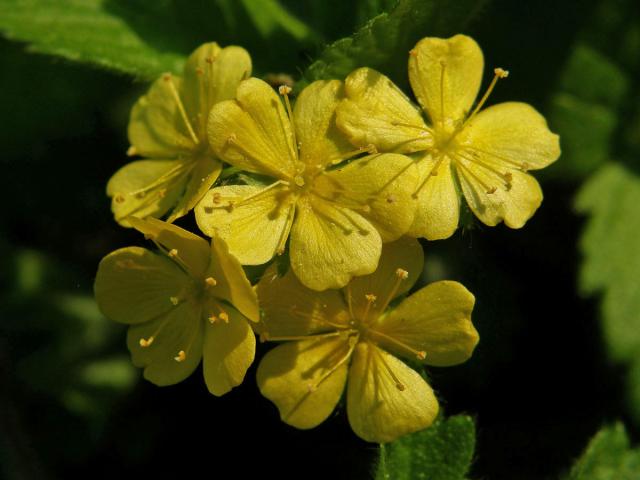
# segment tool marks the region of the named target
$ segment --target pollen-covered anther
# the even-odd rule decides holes
[[[213,314],[209,316],[208,319],[211,324],[214,324],[218,321],[218,317],[215,315]]]
[[[527,162],[523,162],[521,165],[522,172],[523,171],[529,171],[527,170],[531,167],[530,166]]]
[[[140,347],[145,348],[149,347],[153,342],[154,341],[154,337],[152,336],[147,339],[141,338],[140,337],[139,343]]]
[[[215,59],[214,57],[210,56],[205,58],[205,62],[209,64],[213,64],[213,63]]]
[[[509,183],[512,182],[513,178],[513,177],[512,173],[508,172],[506,172],[503,176],[504,180]]]
[[[290,86],[286,85],[281,85],[278,87],[278,91],[280,95],[287,95],[291,93],[292,89]]]
[[[125,197],[121,194],[117,194],[114,198],[114,201],[117,203],[123,203],[125,201]]]
[[[419,360],[424,360],[426,357],[426,352],[424,351],[418,351],[416,355],[416,358]]]
[[[500,78],[507,78],[510,72],[499,67],[494,69],[494,74]]]
[[[205,283],[207,287],[213,287],[217,285],[217,281],[212,277],[208,277],[205,279]]]
[[[196,69],[196,73],[198,76],[202,76],[204,74],[204,70],[202,68],[198,67]]]
[[[404,384],[398,382],[398,384],[397,382],[395,386],[397,387],[396,388],[400,391],[404,391],[406,387],[405,388]]]
[[[396,268],[395,274],[398,278],[402,280],[406,280],[409,276],[409,272],[403,269],[399,268],[397,270]]]
[[[415,49],[411,49],[410,51],[409,49],[409,55],[413,57],[416,57],[417,55],[417,51]]]
[[[223,311],[219,314],[219,318],[226,323],[229,323],[229,317],[227,313]]]
[[[268,332],[264,331],[259,334],[259,339],[260,343],[264,343],[270,340],[270,336]]]
[[[168,253],[168,256],[172,258],[176,258],[178,255],[178,250],[174,248],[175,249],[171,249]]]
[[[134,156],[138,154],[138,151],[135,146],[130,146],[127,150],[126,155],[129,156]]]
[[[493,194],[497,191],[497,187],[494,186],[492,187],[485,192],[488,194]]]
[[[178,297],[172,296],[170,297],[169,298],[170,302],[175,306],[178,305],[179,301]]]
[[[160,189],[158,192],[158,197],[161,198],[161,199],[166,197],[167,190],[165,189]]]
[[[363,146],[363,150],[372,155],[378,153],[378,150],[376,146],[372,144],[369,144],[364,147]]]
[[[172,80],[172,75],[170,73],[166,73],[162,75],[162,79],[167,82],[168,82]]]
[[[369,303],[373,303],[377,300],[377,296],[373,294],[365,294],[365,298]]]
[[[390,204],[394,203],[397,199],[395,195],[391,194],[386,199],[387,203],[391,203]]]
[[[219,192],[215,192],[212,196],[212,200],[214,205],[215,205],[219,204],[221,200],[221,196]]]
[[[184,350],[180,350],[177,355],[178,356],[174,357],[174,360],[178,362],[182,362],[186,360],[186,354]]]
[[[317,391],[318,386],[317,385],[317,384],[310,383],[307,385],[308,391],[309,393],[313,393],[313,392]]]

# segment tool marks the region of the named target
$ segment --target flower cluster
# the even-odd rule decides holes
[[[134,364],[144,368],[144,377],[158,385],[176,384],[191,374],[202,360],[206,385],[212,394],[220,396],[241,383],[255,356],[256,334],[263,341],[284,342],[266,354],[257,370],[259,390],[278,407],[283,421],[300,429],[312,428],[330,416],[346,389],[346,409],[353,432],[369,442],[387,442],[430,425],[438,414],[438,400],[423,376],[409,365],[451,366],[466,361],[480,339],[470,319],[475,297],[455,281],[438,281],[410,293],[423,271],[423,250],[417,238],[445,239],[457,230],[462,198],[482,223],[492,226],[502,221],[511,228],[521,228],[541,204],[542,190],[528,171],[547,166],[560,156],[558,137],[550,132],[543,117],[526,103],[504,103],[481,110],[497,81],[509,73],[498,68],[486,93],[475,103],[483,71],[483,54],[474,40],[459,34],[450,39],[424,38],[409,52],[409,77],[419,108],[383,74],[368,68],[357,69],[344,80],[313,81],[292,102],[290,86],[277,89],[251,75],[251,59],[243,48],[204,44],[188,58],[182,78],[164,74],[133,107],[129,126],[130,154],[145,157],[121,168],[106,186],[116,222],[139,231],[157,247],[156,252],[135,246],[119,249],[101,260],[94,286],[98,304],[106,317],[129,325],[128,344]],[[171,223],[191,211],[208,241]],[[280,255],[283,260],[266,267],[256,286],[251,285],[242,266],[267,264]]]

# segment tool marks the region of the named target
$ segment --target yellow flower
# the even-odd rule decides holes
[[[521,228],[541,204],[542,194],[539,184],[527,171],[543,168],[556,160],[560,153],[558,136],[549,132],[545,119],[528,104],[512,102],[499,104],[480,111],[498,79],[506,77],[508,72],[499,68],[495,69],[495,76],[488,90],[471,111],[480,86],[484,64],[482,52],[476,42],[468,36],[457,35],[449,39],[424,38],[411,50],[409,60],[409,76],[413,91],[422,108],[421,112],[387,77],[369,68],[362,68],[351,73],[345,81],[346,100],[338,107],[337,124],[355,144],[374,144],[379,150],[406,153],[421,152],[418,163],[421,179],[415,195],[418,199],[418,210],[409,234],[430,239],[448,238],[457,228],[459,217],[459,194],[461,190],[470,208],[483,223],[492,227],[502,221],[511,228]],[[429,124],[423,119],[422,111],[428,116]]]
[[[188,377],[203,359],[204,377],[210,392],[219,397],[241,383],[248,368],[254,360],[255,337],[247,320],[258,321],[259,313],[256,296],[239,263],[229,253],[223,241],[215,239],[211,243],[176,226],[151,218],[145,220],[130,218],[131,225],[151,239],[160,249],[159,254],[140,247],[122,248],[106,256],[100,263],[95,283],[95,297],[104,315],[118,322],[130,325],[127,341],[134,365],[144,368],[144,377],[159,386],[174,384]]]
[[[342,98],[342,83],[337,81],[316,81],[302,91],[292,111],[288,96],[290,88],[281,86],[280,93],[284,96],[286,109],[275,91],[263,81],[253,78],[240,83],[235,100],[220,103],[212,108],[209,123],[209,141],[215,153],[225,161],[241,169],[271,177],[276,180],[265,187],[241,185],[213,188],[196,207],[196,219],[201,230],[208,235],[217,235],[226,240],[231,252],[245,265],[263,264],[284,251],[287,240],[291,236],[289,248],[291,267],[302,283],[315,290],[343,287],[353,276],[374,272],[379,259],[382,243],[394,240],[404,234],[413,222],[415,203],[411,195],[417,185],[418,175],[411,159],[399,154],[371,155],[338,166],[344,160],[362,153],[363,149],[354,150],[335,127],[335,107]]]
[[[162,217],[170,210],[169,222],[187,214],[210,188],[220,174],[221,164],[209,147],[206,132],[206,124],[211,107],[221,101],[233,98],[239,82],[251,74],[251,59],[244,49],[234,46],[221,48],[215,43],[208,43],[201,46],[192,53],[185,66],[183,78],[165,74],[153,83],[148,92],[133,106],[128,131],[131,146],[128,155],[140,155],[147,158],[126,165],[116,172],[107,184],[107,193],[112,199],[112,208],[116,221],[124,226],[129,226],[128,217]]]
[[[395,356],[438,366],[456,365],[468,359],[478,341],[478,335],[470,320],[475,297],[460,284],[452,281],[441,281],[428,285],[405,299],[397,307],[387,310],[391,301],[408,291],[421,274],[423,261],[422,249],[416,240],[405,237],[384,246],[378,269],[373,274],[353,279],[342,291],[334,290],[315,292],[305,288],[289,273],[279,279],[272,267],[257,286],[258,296],[264,312],[263,322],[258,329],[266,340],[292,340],[271,350],[260,363],[257,374],[258,385],[263,395],[275,403],[284,422],[301,429],[312,428],[324,421],[334,409],[347,383],[347,412],[350,424],[357,435],[370,442],[389,442],[401,436],[430,426],[438,413],[438,403],[431,388],[420,375]]]

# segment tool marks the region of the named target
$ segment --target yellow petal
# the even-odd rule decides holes
[[[431,284],[410,295],[386,316],[381,319],[374,329],[393,339],[388,341],[380,340],[381,344],[386,348],[408,358],[415,360],[416,356],[407,349],[400,346],[398,341],[416,351],[426,352],[425,363],[436,366],[447,366],[462,363],[470,357],[479,339],[478,334],[471,322],[471,314],[475,300],[473,295],[460,283],[452,281],[440,281]]]
[[[219,158],[241,169],[288,180],[295,176],[295,157],[291,125],[280,98],[270,86],[261,80],[253,78],[240,82],[236,96],[236,100],[224,101],[214,105],[209,116],[208,131],[210,145]]]
[[[176,97],[180,98],[182,90],[182,79],[169,75],[160,78],[153,83],[147,94],[140,98],[132,108],[128,128],[129,141],[134,148],[136,153],[146,157],[157,158],[175,158],[180,155],[189,154],[196,146],[183,116],[181,115]]]
[[[257,384],[263,396],[275,403],[284,422],[297,428],[304,429],[312,428],[323,422],[333,411],[343,392],[347,374],[347,362],[344,357],[349,354],[349,344],[345,338],[327,338],[288,343],[279,346],[267,353],[260,363],[257,373]]]
[[[335,120],[335,110],[340,101],[344,96],[342,82],[335,80],[329,81],[316,81],[303,89],[296,101],[293,113],[297,139],[300,146],[300,160],[312,168],[318,168],[330,165],[332,161],[337,161],[347,152],[353,151],[353,147],[349,144],[337,127]]]
[[[465,167],[457,167],[458,177],[467,203],[476,216],[486,225],[494,226],[504,220],[505,224],[511,228],[520,228],[531,218],[542,202],[543,196],[541,189],[537,181],[531,175],[515,170],[509,171],[509,187],[502,186],[504,181],[491,171],[476,164],[469,164]]]
[[[191,172],[183,195],[171,214],[167,221],[171,222],[185,215],[193,209],[211,187],[217,179],[222,169],[222,163],[216,158],[212,156],[205,156],[195,160],[194,167]]]
[[[376,443],[384,443],[393,441],[399,437],[425,428],[432,424],[438,413],[438,403],[431,388],[420,375],[392,355],[368,342],[360,342],[356,348],[350,370],[347,391],[347,411],[350,424],[355,433],[364,440]]]
[[[202,238],[175,225],[152,218],[143,219],[131,218],[130,221],[134,228],[147,236],[155,242],[163,246],[173,258],[175,262],[188,272],[192,277],[199,278],[203,276],[210,262],[210,247],[208,242]]]
[[[351,303],[352,310],[357,318],[362,318],[367,307],[367,296],[372,294],[376,297],[375,304],[368,306],[368,312],[372,315],[378,314],[395,298],[408,292],[415,283],[422,273],[424,261],[424,255],[422,247],[416,239],[408,237],[403,237],[396,241],[382,245],[382,252],[378,266],[375,272],[371,274],[354,278],[344,290],[345,296]],[[403,272],[408,272],[405,279]]]
[[[347,326],[350,319],[345,303],[338,290],[326,290],[322,292],[311,290],[303,286],[290,269],[283,277],[278,277],[276,265],[272,265],[262,277],[256,288],[259,299],[260,305],[264,312],[262,333],[266,333],[271,337],[294,336],[302,336],[335,330],[335,325]]]
[[[209,191],[196,208],[196,218],[199,228],[208,236],[218,236],[226,242],[231,253],[244,265],[260,265],[270,260],[284,245],[288,235],[295,207],[288,195],[286,186],[262,187],[235,185],[215,188]]]
[[[213,395],[220,396],[228,392],[234,387],[241,384],[245,376],[247,370],[253,362],[255,354],[255,336],[246,318],[232,308],[226,308],[225,311],[228,315],[228,322],[220,320],[213,323],[205,321],[203,356],[203,368],[205,381],[209,390]]]
[[[456,188],[450,161],[448,157],[444,157],[441,162],[427,157],[418,163],[418,169],[421,175],[420,184],[421,186],[417,194],[417,207],[414,221],[408,233],[413,236],[426,238],[430,240],[446,239],[454,233],[458,226],[460,205],[459,194]]]
[[[126,217],[133,216],[143,218],[148,216],[161,217],[176,203],[183,193],[191,167],[190,163],[179,160],[140,160],[128,164],[119,169],[111,178],[107,185],[107,195],[112,198],[111,208],[116,221],[121,225],[127,227],[131,226]]]
[[[96,277],[94,288],[97,303],[104,315],[115,321],[128,324],[147,322],[169,311],[174,307],[171,298],[177,297],[189,288],[189,279],[179,267],[167,258],[153,253],[147,249],[136,247],[128,247],[114,251],[101,260]]]
[[[344,167],[329,171],[317,179],[314,186],[323,197],[356,211],[373,224],[384,242],[392,241],[405,234],[413,222],[416,206],[416,202],[412,195],[418,186],[418,173],[413,161],[404,155],[394,154],[382,154],[369,156],[351,162]]]
[[[484,65],[483,55],[479,46],[472,38],[462,35],[456,35],[448,39],[427,37],[418,42],[412,51],[409,60],[409,77],[413,91],[434,125],[444,124],[449,126],[462,120],[471,108],[480,87]]]
[[[475,156],[480,160],[506,171],[512,169],[532,170],[543,168],[554,162],[560,156],[559,136],[549,131],[545,118],[528,104],[516,102],[508,102],[492,106],[482,111],[474,117],[470,124],[465,127],[456,140],[460,144],[462,149]]]
[[[406,153],[425,150],[433,145],[432,136],[427,130],[419,109],[413,105],[400,89],[388,78],[375,70],[364,67],[353,72],[345,79],[345,91],[347,99],[340,104],[337,110],[337,125],[349,138],[355,144],[361,146],[373,144],[381,151],[391,151],[401,153]]]
[[[211,108],[216,103],[234,98],[240,81],[251,76],[251,59],[247,51],[241,47],[233,46],[221,48],[213,41],[200,46],[189,56],[184,69],[183,95],[185,107],[200,138],[206,138],[206,126]]]
[[[380,235],[371,223],[354,211],[316,197],[298,200],[296,216],[291,232],[290,255],[291,267],[301,283],[311,289],[320,291],[330,288],[340,288],[347,284],[353,276],[368,274],[374,271],[377,265],[382,245]]]
[[[177,305],[168,313],[150,322],[136,325],[129,328],[127,336],[127,344],[132,356],[133,364],[139,367],[144,367],[144,377],[156,385],[163,386],[177,383],[185,379],[193,372],[200,362],[202,355],[203,334],[202,329],[201,310],[198,304],[192,301],[186,301]],[[145,347],[141,345],[141,339],[148,340],[153,337],[151,344]]]
[[[208,270],[205,276],[213,278],[217,282],[215,286],[211,287],[211,294],[230,303],[245,316],[254,322],[258,322],[260,318],[257,296],[254,290],[246,276],[239,261],[229,253],[228,245],[220,238],[213,238],[211,244],[211,262]]]

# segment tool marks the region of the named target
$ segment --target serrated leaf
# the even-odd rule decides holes
[[[306,70],[300,83],[299,88],[312,81],[322,79],[343,78],[353,70],[362,66],[368,66],[382,71],[393,80],[402,85],[406,84],[408,52],[418,40],[425,36],[449,36],[463,31],[469,22],[489,0],[461,0],[454,2],[443,0],[398,0],[394,8],[373,18],[352,36],[341,39],[326,47],[319,57]]]
[[[623,425],[618,423],[612,426],[604,428],[593,437],[583,454],[573,467],[565,480],[636,480],[640,471],[640,449],[630,449],[629,439]]]
[[[444,419],[440,419],[433,425],[425,430],[404,437],[392,443],[381,446],[381,452],[375,480],[463,480],[468,472],[471,465],[475,447],[475,428],[473,420],[469,416],[459,415]]]
[[[170,30],[163,34],[161,29],[166,25],[158,24],[158,17],[144,11],[144,4],[135,2],[123,7],[140,20],[156,20],[157,32],[149,29],[142,32],[136,31],[119,10],[120,2],[111,2],[104,0],[5,0],[0,3],[0,31],[10,39],[29,42],[31,51],[57,55],[73,61],[92,63],[105,68],[122,72],[144,79],[152,79],[166,71],[179,72],[185,57],[184,45],[178,45],[183,50],[176,52],[176,44],[170,42]]]
[[[611,60],[587,45],[579,44],[573,51],[561,75],[558,92],[552,97],[549,120],[554,130],[561,135],[562,157],[553,167],[544,172],[546,176],[565,180],[573,180],[586,177],[609,159],[613,140],[618,124],[618,110],[629,89],[629,80],[626,74]]]
[[[615,362],[630,364],[629,383],[629,405],[640,423],[640,404],[636,401],[640,393],[640,290],[638,286],[640,264],[640,174],[619,164],[611,163],[602,168],[584,185],[577,198],[576,207],[579,212],[590,215],[580,241],[580,248],[584,257],[580,272],[580,287],[585,294],[602,293],[601,307],[602,329],[609,354]]]

